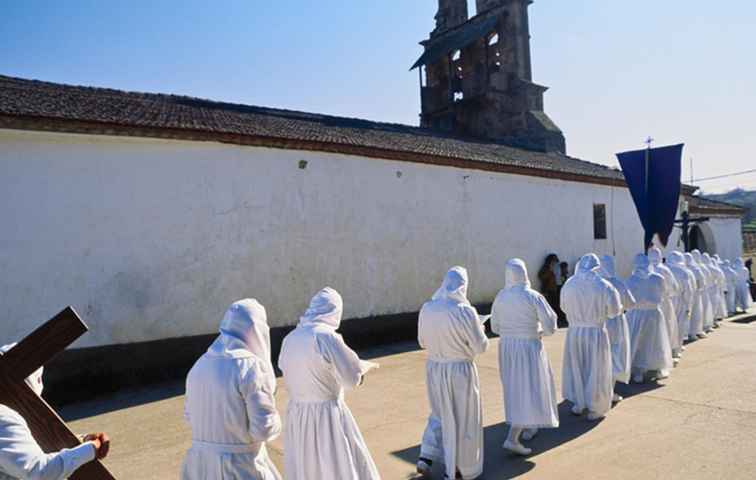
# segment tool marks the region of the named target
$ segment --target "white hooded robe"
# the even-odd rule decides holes
[[[561,307],[566,314],[569,323],[564,352],[562,389],[564,398],[573,403],[576,409],[587,409],[594,415],[603,416],[611,409],[614,385],[611,346],[606,326],[607,320],[621,314],[622,306],[619,294],[611,284],[600,277],[597,271],[600,265],[598,257],[594,254],[588,254],[581,258],[575,275],[566,282],[561,292]]]
[[[735,262],[734,269],[737,275],[736,294],[736,303],[739,308],[744,311],[748,311],[753,305],[753,299],[750,291],[749,278],[749,273],[742,258],[738,258]]]
[[[664,294],[661,306],[667,328],[670,345],[671,350],[675,356],[680,352],[682,345],[680,338],[678,322],[675,305],[679,300],[681,289],[674,275],[671,271],[663,262],[663,256],[661,250],[657,247],[652,247],[648,253],[648,257],[651,271],[662,276],[664,280]]]
[[[377,365],[361,360],[336,331],[342,321],[343,301],[337,290],[327,287],[314,296],[296,328],[285,337],[278,362],[290,395],[284,430],[285,480],[343,479],[379,480],[380,476],[357,424],[344,400],[344,389],[358,387],[364,374]]]
[[[668,267],[675,277],[680,288],[680,294],[676,297],[675,306],[675,311],[678,323],[679,338],[680,344],[688,337],[690,329],[690,321],[696,289],[696,280],[694,275],[685,265],[685,259],[682,253],[675,251],[669,255],[667,261]]]
[[[612,353],[613,376],[615,382],[629,383],[631,371],[630,352],[630,340],[629,329],[625,312],[633,308],[635,300],[623,281],[617,276],[613,257],[607,255],[601,257],[600,275],[606,280],[618,291],[622,305],[622,313],[609,319],[606,325],[610,340]]]
[[[505,421],[514,427],[525,428],[557,428],[559,423],[557,393],[550,363],[541,338],[555,334],[557,327],[557,315],[542,295],[531,288],[525,263],[520,258],[507,261],[505,269],[505,288],[498,293],[492,308],[491,325],[492,331],[501,337],[499,348],[499,366],[504,395]]]
[[[635,306],[628,314],[628,324],[630,329],[632,366],[634,372],[638,373],[667,370],[673,368],[673,362],[668,330],[661,307],[664,297],[664,279],[661,275],[651,272],[648,258],[642,254],[638,254],[634,263],[635,268],[632,275],[627,281],[627,285],[636,300]]]
[[[71,475],[83,465],[95,459],[96,452],[93,442],[86,442],[72,449],[64,449],[58,452],[45,453],[34,439],[26,421],[18,412],[0,403],[0,480],[63,480]],[[26,378],[26,383],[40,396],[43,390],[42,377],[43,369],[41,368]],[[0,352],[7,352],[15,345],[8,345],[0,348]]]
[[[186,384],[185,416],[192,429],[192,446],[184,459],[181,480],[280,480],[281,476],[266,451],[266,443],[281,433],[281,421],[275,405],[276,378],[271,362],[269,329],[264,307],[252,298],[233,303],[226,313],[220,325],[220,335],[189,371]]]
[[[474,358],[487,350],[488,340],[477,312],[467,299],[468,280],[467,271],[462,267],[454,267],[447,272],[442,285],[429,302],[424,303],[419,315],[418,338],[420,346],[427,351],[426,377],[427,389],[431,412],[422,440],[420,457],[443,462],[448,476],[454,479],[457,469],[465,480],[475,478],[482,474],[483,464],[483,443],[482,410],[478,372]]]
[[[699,267],[691,253],[684,253],[686,267],[693,273],[695,280],[695,288],[692,301],[688,335],[689,339],[693,340],[698,335],[704,334],[704,322],[705,318],[704,301],[705,284],[706,280],[703,270]]]

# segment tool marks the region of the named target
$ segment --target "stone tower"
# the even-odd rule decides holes
[[[500,141],[513,145],[534,150],[565,152],[565,140],[561,131],[544,112],[543,96],[547,88],[532,82],[528,8],[533,0],[477,0],[477,16],[467,19],[467,0],[439,0],[439,10],[436,16],[436,28],[428,39],[420,43],[426,50],[413,67],[420,68],[421,90],[421,126],[470,137]]]

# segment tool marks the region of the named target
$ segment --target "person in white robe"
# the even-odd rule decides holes
[[[340,325],[343,313],[343,301],[337,290],[327,287],[314,296],[296,328],[284,338],[278,363],[290,396],[287,408],[284,431],[284,477],[288,480],[343,479],[378,480],[380,475],[354,418],[344,399],[344,390],[354,388],[361,384],[364,375],[378,364],[361,360],[336,331]]]
[[[738,277],[737,273],[734,269],[730,260],[724,260],[722,268],[725,274],[727,286],[726,301],[727,305],[728,315],[735,315],[737,310],[737,304],[736,300],[737,296],[736,289],[737,291]]]
[[[690,329],[690,321],[696,287],[696,280],[694,275],[685,265],[685,258],[681,252],[674,251],[667,257],[667,264],[669,269],[675,277],[680,288],[680,295],[676,296],[675,308],[675,312],[678,322],[679,342],[683,351],[684,349],[683,342],[687,340]]]
[[[663,262],[663,255],[661,251],[658,247],[652,247],[647,254],[652,272],[657,273],[663,277],[664,281],[664,294],[661,306],[668,332],[670,342],[670,346],[675,364],[680,357],[682,344],[679,339],[679,335],[678,320],[676,314],[675,305],[681,292],[675,276],[671,271]]]
[[[692,301],[688,337],[689,342],[704,338],[708,335],[704,331],[705,312],[704,307],[704,298],[706,279],[704,272],[698,265],[691,253],[686,252],[684,255],[686,267],[693,273],[695,280],[695,288]]]
[[[282,432],[281,420],[275,404],[276,379],[271,360],[269,328],[265,308],[253,298],[235,302],[229,307],[220,324],[220,334],[190,370],[186,382],[185,417],[191,427],[192,444],[184,459],[181,480],[220,480],[230,478],[245,480],[280,480],[281,476],[267,453],[266,444]]]
[[[422,440],[420,456],[417,466],[418,473],[427,474],[432,461],[444,462],[446,475],[450,478],[474,479],[482,474],[484,453],[483,445],[482,410],[478,372],[474,359],[487,350],[488,341],[478,313],[467,299],[468,277],[466,269],[458,266],[450,269],[445,276],[442,285],[420,311],[418,326],[418,343],[427,352],[426,375],[426,385],[431,411]]]
[[[719,286],[719,290],[718,290],[720,306],[719,311],[720,322],[729,316],[729,312],[727,302],[728,281],[724,263],[718,254],[714,254],[711,258],[712,262],[716,267]]]
[[[704,261],[713,274],[713,279],[714,281],[711,293],[715,323],[715,328],[719,328],[719,323],[727,316],[724,292],[726,285],[726,279],[717,261],[707,253],[703,254]]]
[[[633,382],[640,383],[644,382],[649,374],[656,379],[664,377],[664,371],[669,371],[673,366],[672,353],[668,336],[669,334],[661,307],[664,297],[665,282],[662,276],[651,271],[649,261],[646,255],[638,254],[634,261],[634,270],[631,276],[627,281],[627,285],[635,298],[636,302],[634,307],[628,314],[628,322],[631,339],[631,360],[633,376]]]
[[[45,453],[33,437],[26,420],[16,411],[0,403],[0,480],[64,480],[84,465],[96,459],[102,459],[107,456],[110,445],[109,437],[103,433],[95,433],[87,435],[82,438],[83,443],[75,448],[61,450],[57,452]],[[41,368],[26,378],[26,383],[36,394],[41,396],[44,387],[42,379],[43,369]],[[9,351],[15,344],[0,347],[0,354]]]
[[[714,304],[712,300],[712,293],[715,286],[715,282],[714,275],[710,268],[705,263],[703,256],[700,251],[696,249],[691,252],[696,263],[703,273],[705,281],[702,296],[702,300],[704,316],[703,317],[704,322],[703,324],[704,332],[708,334],[712,332],[715,324],[714,311]]]
[[[505,266],[505,288],[498,293],[492,306],[491,327],[493,332],[501,337],[499,348],[499,368],[503,388],[505,409],[505,421],[511,426],[504,448],[520,455],[528,455],[533,452],[521,443],[520,439],[531,440],[540,428],[557,428],[559,424],[557,394],[550,363],[541,338],[552,335],[557,331],[557,316],[543,295],[531,288],[525,263],[520,259],[510,259]]]
[[[580,416],[587,408],[589,421],[604,417],[611,408],[613,397],[613,375],[611,346],[606,326],[608,320],[621,314],[622,306],[619,294],[612,284],[601,278],[598,273],[600,263],[596,254],[587,254],[579,261],[575,275],[566,282],[561,293],[561,304],[569,323],[564,352],[562,385],[563,397],[573,403],[572,412]]]
[[[735,262],[734,269],[737,275],[736,294],[736,299],[737,307],[745,312],[749,310],[753,307],[753,299],[751,294],[749,281],[750,275],[742,258],[738,258]]]
[[[606,325],[610,340],[611,346],[614,383],[629,383],[631,371],[630,352],[630,335],[625,312],[633,308],[636,301],[622,279],[617,276],[613,256],[606,255],[601,257],[600,275],[606,280],[618,291],[622,305],[622,312],[618,315],[609,319]],[[615,392],[612,399],[615,403],[621,401],[622,397]]]

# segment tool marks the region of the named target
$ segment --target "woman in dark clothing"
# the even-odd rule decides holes
[[[564,313],[559,307],[559,282],[558,280],[561,276],[560,260],[556,254],[552,253],[547,256],[543,265],[539,271],[538,276],[540,283],[540,290],[552,308],[558,315],[558,325],[562,327],[567,325]]]

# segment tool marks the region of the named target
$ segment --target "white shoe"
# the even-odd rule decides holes
[[[686,351],[687,347],[686,349],[686,346],[682,345],[681,346],[680,352],[682,352]],[[681,353],[680,354],[681,356]]]
[[[590,413],[587,415],[587,419],[590,421],[595,421],[601,419],[605,417],[605,415],[592,412],[588,412]]]
[[[416,467],[417,473],[424,477],[428,477],[431,475],[432,471],[432,467],[428,463],[423,460],[418,460]]]
[[[573,406],[571,410],[573,414],[573,415],[580,416],[582,415],[583,411],[583,409],[582,409],[577,406]]]
[[[521,434],[520,438],[523,440],[527,441],[531,440],[536,436],[538,432],[538,428],[531,428],[524,430]]]
[[[705,332],[702,332],[697,334],[696,335],[698,339],[703,339],[707,337],[708,336]]]
[[[518,455],[525,456],[532,454],[532,449],[526,447],[522,445],[511,442],[507,440],[502,446],[504,449],[508,450],[513,453]]]
[[[616,393],[614,393],[613,396],[613,403],[618,403],[622,401],[623,399],[623,397]]]

